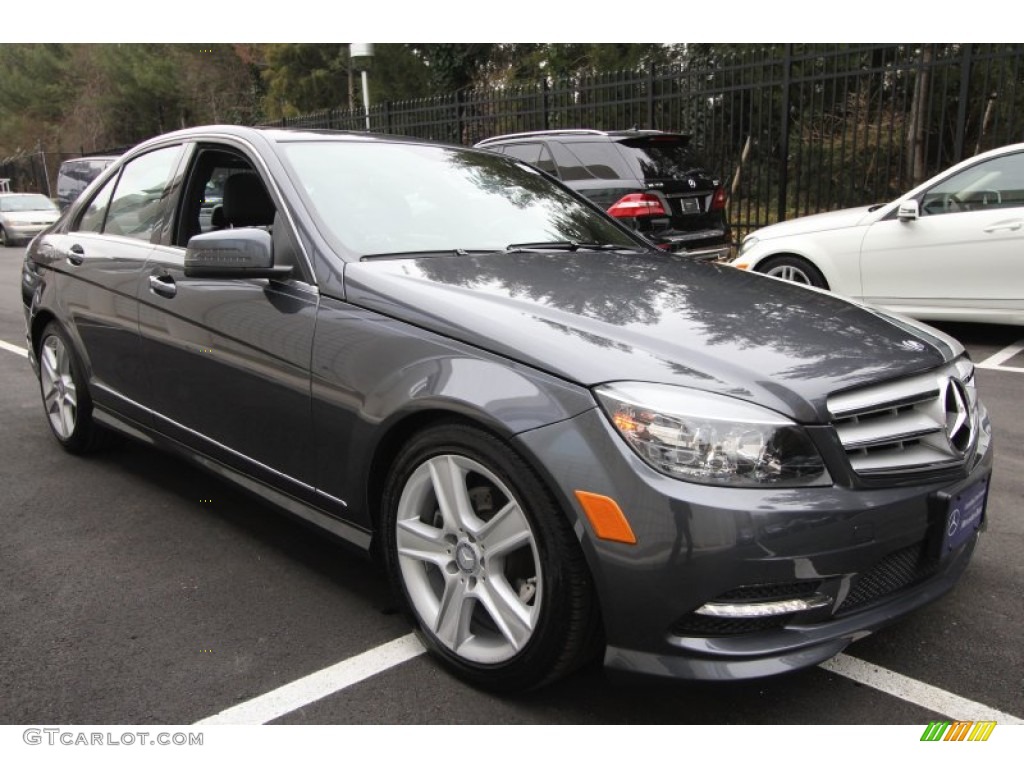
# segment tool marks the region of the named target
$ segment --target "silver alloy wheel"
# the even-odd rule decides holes
[[[78,403],[77,389],[72,375],[70,355],[62,340],[57,335],[50,335],[43,342],[40,362],[42,387],[44,406],[54,432],[62,441],[70,439],[76,426]]]
[[[543,583],[536,537],[522,508],[507,486],[489,469],[466,456],[449,454],[429,458],[414,469],[402,491],[396,514],[396,544],[401,576],[413,607],[424,625],[443,646],[467,661],[483,664],[497,664],[511,659],[524,648],[534,634],[543,598]]]
[[[0,225],[0,247],[8,247],[8,242],[6,232],[4,228]]]
[[[815,285],[815,283],[809,274],[804,270],[797,266],[790,264],[781,264],[765,271],[765,274],[793,282],[806,285]]]

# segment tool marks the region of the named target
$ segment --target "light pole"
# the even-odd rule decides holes
[[[357,61],[356,66],[360,69],[361,73],[362,92],[365,116],[366,130],[370,132],[370,113],[369,115],[370,104],[368,77],[369,60],[373,55],[373,43],[350,43],[350,58],[354,60],[361,59],[363,61]]]

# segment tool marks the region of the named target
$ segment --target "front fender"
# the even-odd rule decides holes
[[[868,229],[865,225],[832,230],[824,230],[811,233],[788,235],[761,241],[748,253],[743,254],[734,262],[738,266],[744,265],[751,271],[761,271],[763,263],[774,256],[789,255],[801,257],[815,265],[826,279],[830,290],[846,296],[859,297],[863,295],[860,271],[860,249]]]
[[[373,528],[372,505],[367,488],[372,471],[382,463],[381,452],[400,450],[405,435],[427,421],[449,418],[473,422],[505,438],[572,417],[595,406],[590,391],[529,367],[411,325],[332,299],[322,300],[313,351],[312,405],[316,446],[318,490],[352,522],[365,528]]]

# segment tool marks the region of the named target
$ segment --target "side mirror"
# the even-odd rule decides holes
[[[907,222],[917,220],[920,214],[918,201],[915,199],[910,199],[901,203],[898,208],[897,217],[901,222]]]
[[[284,278],[292,272],[292,266],[274,266],[272,237],[266,230],[255,228],[240,228],[210,232],[194,236],[189,240],[184,261],[185,276],[190,277],[231,278]]]

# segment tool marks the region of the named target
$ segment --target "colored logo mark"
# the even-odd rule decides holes
[[[920,740],[925,741],[987,741],[997,723],[993,721],[932,721],[927,726]]]

